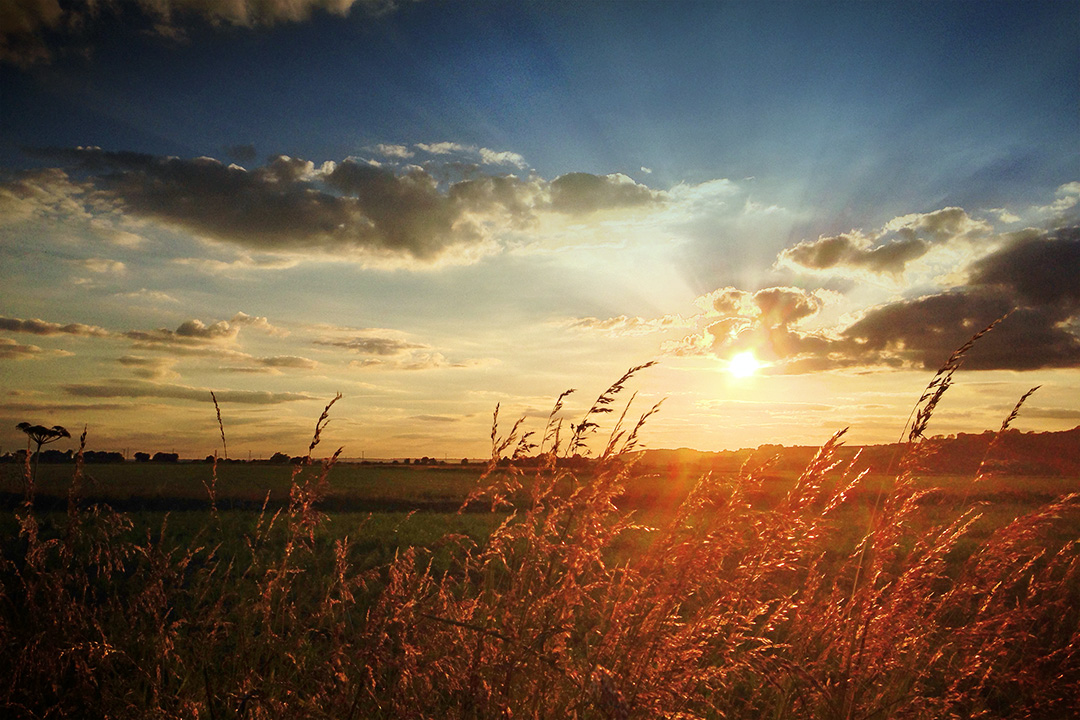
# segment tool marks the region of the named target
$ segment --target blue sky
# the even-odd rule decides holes
[[[627,367],[660,358],[643,385],[644,399],[669,398],[652,444],[716,449],[769,442],[818,442],[848,423],[867,441],[893,439],[930,366],[1001,310],[1024,319],[1004,322],[941,431],[984,430],[1031,384],[1048,384],[1030,427],[1059,430],[1080,421],[1076,203],[1080,193],[1080,8],[1075,2],[714,3],[710,2],[273,2],[206,7],[188,0],[101,6],[96,13],[40,0],[0,8],[0,251],[4,259],[0,328],[10,419],[98,427],[102,441],[125,446],[154,440],[133,417],[168,417],[179,450],[212,450],[202,394],[233,390],[236,445],[260,454],[299,440],[322,399],[343,391],[340,444],[387,455],[481,454],[493,403],[544,416],[544,403],[567,387],[601,388]],[[758,354],[762,371],[738,382],[723,370],[735,352]]]

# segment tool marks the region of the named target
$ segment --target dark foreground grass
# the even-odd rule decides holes
[[[125,513],[85,501],[85,470],[77,463],[64,514],[37,509],[28,471],[25,502],[13,514],[18,534],[4,541],[0,572],[0,708],[7,717],[392,718],[808,718],[1073,717],[1080,713],[1080,496],[1068,493],[1039,503],[1030,495],[1013,508],[980,504],[985,478],[944,499],[915,480],[923,430],[948,378],[930,383],[895,475],[870,480],[854,465],[835,467],[838,433],[799,477],[778,480],[752,474],[704,477],[663,511],[633,511],[627,500],[643,487],[631,464],[640,425],[615,424],[589,473],[577,474],[557,461],[595,438],[596,423],[634,371],[606,390],[580,422],[565,427],[553,419],[537,443],[517,425],[503,436],[493,430],[492,462],[467,500],[498,510],[489,515],[323,513],[335,458],[290,475],[285,502],[260,510],[230,511],[217,503],[224,480],[207,479],[211,509],[200,513]],[[540,464],[501,466],[499,458],[539,451]]]

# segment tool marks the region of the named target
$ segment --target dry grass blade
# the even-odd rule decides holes
[[[220,408],[214,391],[210,391],[213,403],[215,407],[223,448],[223,454],[225,459],[228,460],[229,456],[228,455],[226,439],[223,424]]]
[[[640,371],[655,365],[657,361],[652,361],[632,367],[597,397],[593,404],[585,414],[580,422],[573,426],[573,434],[567,450],[568,454],[573,454],[583,450],[587,450],[586,443],[587,437],[598,429],[599,424],[591,419],[593,415],[613,412],[609,406],[615,401],[618,394],[624,390],[627,382]]]
[[[968,352],[972,349],[975,343],[1008,317],[1008,313],[992,322],[973,336],[950,355],[936,373],[913,408],[904,429],[907,433],[908,445],[917,442],[923,437],[930,419],[937,405],[944,394],[951,385],[953,376],[959,368]]]
[[[336,393],[335,397],[326,405],[317,421],[314,433],[306,455],[304,459],[304,464],[307,465],[311,463],[311,454],[314,449],[320,442],[322,432],[329,421],[329,414],[330,410],[336,402],[342,398],[342,393]]]
[[[985,478],[987,466],[993,451],[1002,440],[1012,423],[1016,420],[1023,405],[1041,386],[1035,386],[1030,389],[1020,397],[1009,414],[1002,423],[1001,427],[993,437],[988,445],[983,457],[976,472],[975,477],[973,482],[977,482]]]

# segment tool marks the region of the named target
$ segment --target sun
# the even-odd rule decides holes
[[[738,378],[745,378],[755,374],[762,365],[755,356],[752,351],[745,351],[731,357],[728,362],[728,372]]]

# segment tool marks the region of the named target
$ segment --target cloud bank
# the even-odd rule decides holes
[[[602,175],[571,173],[546,182],[540,178],[475,174],[457,182],[441,182],[432,172],[411,164],[398,168],[353,158],[317,165],[312,161],[280,155],[252,170],[206,157],[187,159],[87,148],[33,150],[36,156],[63,165],[45,173],[25,173],[0,188],[0,200],[11,207],[12,215],[26,220],[69,211],[124,216],[174,227],[204,238],[258,252],[314,257],[350,258],[372,264],[408,266],[471,262],[500,248],[500,232],[528,227],[545,215],[583,217],[594,213],[662,205],[667,197],[620,174]],[[517,164],[514,153],[488,153],[490,162]],[[445,146],[424,146],[431,152],[450,152],[451,142]]]
[[[195,23],[252,28],[307,21],[318,11],[345,17],[355,10],[371,15],[380,15],[393,11],[398,3],[392,0],[223,0],[214,3],[203,0],[137,0],[133,1],[107,0],[96,2],[62,3],[57,0],[15,0],[0,4],[0,61],[25,67],[38,63],[49,62],[58,51],[72,50],[86,52],[94,31],[112,23],[125,22],[151,33],[176,40],[184,40],[187,28]]]
[[[827,299],[821,292],[789,287],[773,287],[750,292],[728,286],[699,298],[701,331],[664,345],[664,351],[674,355],[708,355],[725,358],[749,349],[769,365],[769,372],[793,374],[845,368],[937,368],[961,344],[995,320],[1005,318],[966,358],[966,368],[989,370],[1025,370],[1080,367],[1080,228],[1069,226],[992,235],[990,226],[953,207],[936,213],[900,218],[872,240],[858,234],[836,236],[798,244],[781,253],[779,265],[841,276],[854,269],[879,273],[903,272],[905,264],[934,245],[983,239],[985,251],[955,273],[956,283],[912,297],[900,298],[855,312],[831,328],[819,318]]]

